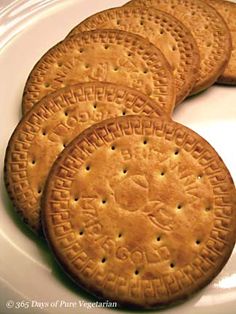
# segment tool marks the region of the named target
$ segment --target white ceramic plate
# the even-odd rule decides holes
[[[79,22],[91,14],[106,8],[122,5],[126,0],[17,0],[13,1],[1,0],[0,5],[0,135],[1,154],[0,167],[3,170],[3,160],[8,140],[21,115],[20,105],[23,88],[27,77],[35,62],[52,46],[65,37],[69,30]],[[94,302],[96,301],[75,286],[64,274],[55,262],[44,241],[36,238],[18,219],[9,201],[1,177],[0,230],[0,313],[82,313],[114,313],[114,309],[100,308],[87,309],[88,302],[82,305],[79,301]],[[235,143],[236,127],[236,87],[213,86],[203,93],[184,102],[175,112],[174,119],[190,127],[206,138],[220,154],[231,172],[236,183],[236,147]],[[236,310],[236,249],[227,264],[222,271],[212,283],[188,301],[180,305],[165,310],[165,314],[234,314]],[[126,313],[129,311],[120,311]]]

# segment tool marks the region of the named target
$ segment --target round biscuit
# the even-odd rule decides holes
[[[207,0],[207,3],[213,7],[221,14],[228,26],[231,34],[232,42],[232,50],[230,58],[228,63],[223,73],[217,80],[218,83],[230,85],[236,85],[236,3],[220,0]]]
[[[178,20],[172,16],[162,11],[156,10],[152,8],[132,7],[120,7],[106,10],[95,14],[87,18],[73,29],[68,36],[71,36],[81,32],[96,29],[118,29],[131,32],[142,36],[150,40],[156,47],[160,49],[171,65],[173,69],[176,87],[176,104],[181,103],[190,93],[195,83],[199,66],[199,55],[198,48],[194,39],[189,30]]]
[[[196,41],[200,55],[200,66],[196,82],[191,94],[196,94],[209,87],[214,83],[223,72],[229,60],[232,48],[230,32],[225,22],[221,16],[215,9],[206,4],[206,2],[199,0],[132,0],[125,5],[138,6],[144,6],[153,7],[165,11],[170,14],[171,14],[181,21],[191,32]]]
[[[40,212],[40,201],[47,175],[54,161],[58,155],[71,140],[83,130],[93,124],[108,118],[130,114],[139,114],[155,116],[164,116],[165,114],[158,104],[142,93],[127,87],[106,83],[93,82],[89,83],[79,84],[67,87],[47,96],[38,103],[25,115],[16,128],[9,142],[5,159],[5,181],[7,189],[15,207],[25,222],[37,233],[41,233]]]
[[[48,177],[42,201],[42,218],[45,234],[56,257],[70,276],[78,284],[97,296],[123,304],[149,308],[172,303],[189,296],[209,283],[220,271],[227,261],[234,246],[236,231],[236,193],[232,179],[225,165],[214,149],[199,135],[187,128],[170,120],[136,116],[127,116],[103,121],[84,131],[62,152],[54,164]]]
[[[60,88],[77,83],[92,81],[99,81],[115,83],[136,89],[146,94],[156,101],[167,113],[171,114],[175,103],[175,91],[174,80],[171,67],[159,49],[158,49],[147,40],[137,35],[128,32],[117,30],[93,30],[95,31],[84,32],[71,37],[58,44],[49,50],[40,60],[35,66],[29,76],[24,91],[22,104],[24,113],[26,112],[44,96]]]

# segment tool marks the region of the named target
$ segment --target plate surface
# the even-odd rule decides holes
[[[96,307],[96,300],[74,285],[64,274],[51,255],[44,240],[36,238],[18,219],[8,199],[3,182],[3,162],[6,146],[10,136],[21,116],[21,98],[25,82],[30,71],[37,60],[52,46],[64,38],[71,28],[88,16],[103,9],[114,7],[124,4],[126,0],[40,0],[0,0],[0,76],[1,80],[0,93],[0,146],[1,150],[0,163],[1,172],[0,229],[0,313],[75,313],[116,313],[114,309]],[[236,153],[235,137],[236,131],[236,87],[230,87],[215,85],[206,91],[183,102],[175,111],[173,119],[191,128],[207,139],[219,153],[232,174],[236,183],[236,165],[235,161]],[[234,314],[236,307],[236,248],[222,271],[211,284],[183,304],[165,310],[165,314]],[[122,309],[121,313],[130,313]]]

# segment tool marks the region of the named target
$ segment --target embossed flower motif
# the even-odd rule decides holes
[[[89,74],[89,78],[92,80],[102,81],[106,81],[108,70],[108,63],[104,62],[105,63],[99,63],[95,66],[92,67]]]
[[[148,185],[149,187],[147,180],[145,176],[139,175],[135,175],[125,179],[122,181],[116,186],[114,191],[115,195],[116,202],[124,209],[129,211],[132,212],[136,211],[140,209],[147,203],[148,199]]]

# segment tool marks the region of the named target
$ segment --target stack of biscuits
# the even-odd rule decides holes
[[[5,164],[5,184],[11,200],[25,223],[39,235],[46,237],[50,248],[65,271],[77,284],[99,298],[115,301],[120,305],[147,308],[154,308],[183,300],[208,284],[221,270],[229,258],[234,246],[236,231],[236,193],[232,178],[225,164],[211,145],[195,132],[172,120],[173,110],[189,96],[201,92],[216,82],[224,84],[236,85],[236,4],[221,0],[133,0],[122,7],[109,9],[89,17],[74,28],[65,39],[53,47],[38,61],[29,75],[23,94],[22,106],[23,116],[13,133],[6,151]]]

